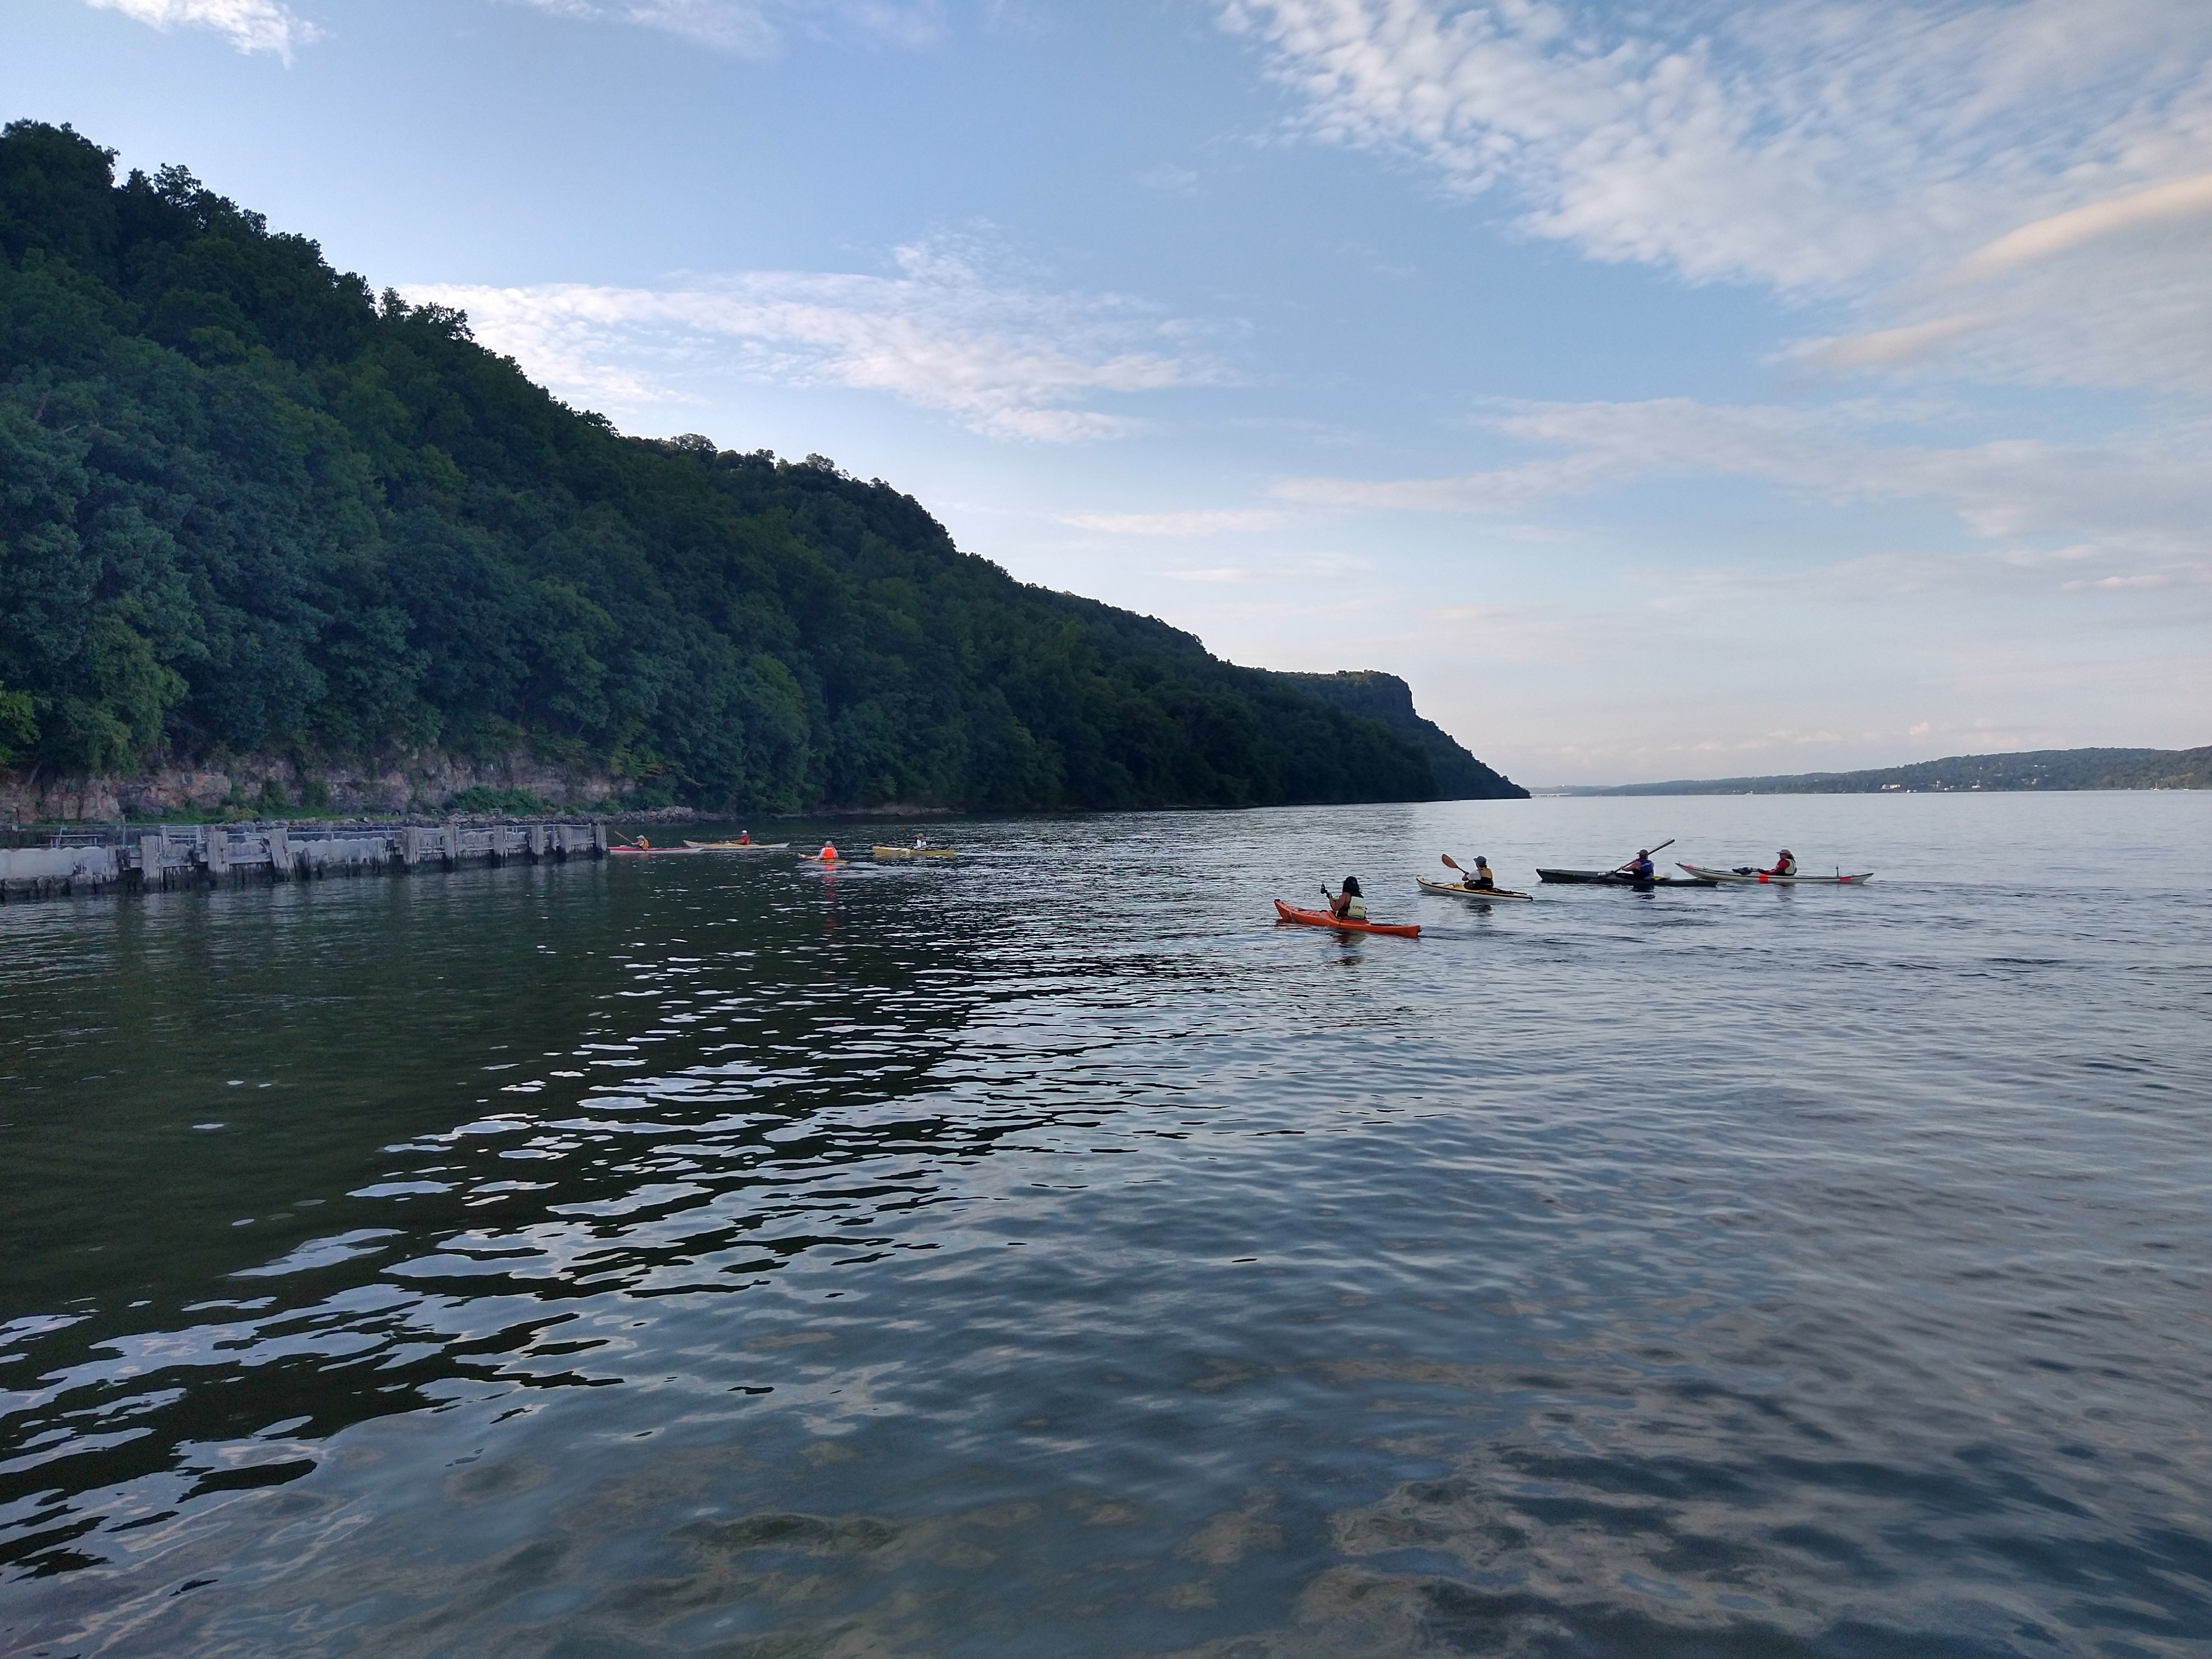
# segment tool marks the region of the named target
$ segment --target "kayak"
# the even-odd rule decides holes
[[[1533,895],[1503,889],[1472,889],[1459,884],[1445,883],[1416,876],[1417,884],[1425,891],[1478,902],[1486,902],[1493,900],[1531,901]]]
[[[1850,874],[1839,873],[1827,877],[1801,874],[1793,876],[1776,876],[1762,872],[1724,871],[1684,864],[1678,866],[1705,882],[1734,884],[1863,884],[1871,878],[1872,872]]]
[[[1614,871],[1538,869],[1540,881],[1554,884],[1612,885],[1641,890],[1658,886],[1685,887],[1712,887],[1718,884],[1706,876],[1679,877],[1658,876],[1639,878]]]
[[[1420,930],[1419,925],[1389,924],[1340,919],[1328,911],[1298,908],[1278,900],[1274,902],[1280,922],[1330,928],[1345,932],[1364,933],[1418,939]]]
[[[878,860],[894,861],[927,859],[953,860],[958,857],[957,850],[951,848],[923,848],[876,846],[872,848],[872,856]]]
[[[790,845],[788,842],[779,843],[760,843],[746,842],[723,842],[707,843],[687,841],[684,847],[689,849],[701,851],[721,851],[742,853],[761,853],[787,850]]]
[[[677,847],[644,847],[614,845],[607,848],[611,856],[660,856],[696,854],[708,850],[702,847],[690,845]]]

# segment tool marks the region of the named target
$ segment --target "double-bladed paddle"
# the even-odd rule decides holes
[[[1649,849],[1644,857],[1663,850],[1674,843],[1674,838],[1670,838]],[[1616,868],[1613,873],[1625,873],[1636,860],[1629,860]]]

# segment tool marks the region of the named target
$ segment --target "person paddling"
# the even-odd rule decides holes
[[[1340,892],[1330,898],[1331,913],[1340,920],[1365,921],[1368,918],[1367,909],[1358,878],[1352,875],[1344,878]]]
[[[1474,862],[1474,869],[1462,871],[1462,886],[1468,889],[1480,890],[1495,890],[1495,882],[1486,857],[1479,854]]]
[[[1764,872],[1771,877],[1793,877],[1797,874],[1797,866],[1793,854],[1788,848],[1779,850],[1777,864],[1771,869]]]
[[[1620,867],[1616,873],[1626,875],[1637,881],[1650,881],[1654,879],[1655,869],[1650,849],[1640,849],[1636,858]]]

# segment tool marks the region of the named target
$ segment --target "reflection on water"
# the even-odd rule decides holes
[[[2212,802],[2149,797],[1534,802],[959,825],[967,864],[820,871],[748,859],[517,869],[8,908],[0,923],[0,1650],[59,1653],[481,1654],[2182,1654],[2212,1641],[2205,1284],[2212,905],[2179,880]],[[1559,890],[1496,915],[1414,893],[1437,851],[1486,852],[1508,878],[1646,844],[1658,811],[1698,857],[1739,863],[1778,836],[1881,874],[1863,892]],[[1422,940],[1346,939],[1262,919],[1349,869]],[[2054,895],[2043,869],[2096,872]]]

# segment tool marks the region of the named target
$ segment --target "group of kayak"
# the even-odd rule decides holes
[[[747,831],[736,839],[711,842],[687,841],[678,846],[655,846],[641,835],[632,843],[613,843],[608,849],[611,854],[627,856],[696,855],[714,853],[757,854],[788,852],[790,842],[763,843],[753,842]],[[874,845],[870,854],[878,862],[957,859],[957,848],[930,846],[925,838],[918,835],[910,846]],[[828,866],[850,861],[851,855],[842,854],[832,842],[825,842],[817,851],[793,854],[802,861]]]
[[[1646,891],[1660,887],[1716,887],[1730,884],[1863,884],[1871,878],[1872,872],[1822,877],[1802,873],[1793,853],[1784,848],[1771,868],[1741,866],[1725,870],[1679,861],[1681,876],[1660,875],[1652,855],[1674,843],[1669,839],[1610,870],[1537,869],[1538,879],[1543,883],[1619,886]],[[1337,892],[1328,894],[1327,910],[1306,909],[1275,900],[1279,921],[1349,931],[1418,938],[1419,925],[1378,922],[1370,919],[1358,877],[1346,876]],[[1530,902],[1534,895],[1498,887],[1486,857],[1477,856],[1471,867],[1460,865],[1449,854],[1443,854],[1441,862],[1461,875],[1457,883],[1415,877],[1421,890],[1486,904],[1494,902]]]

